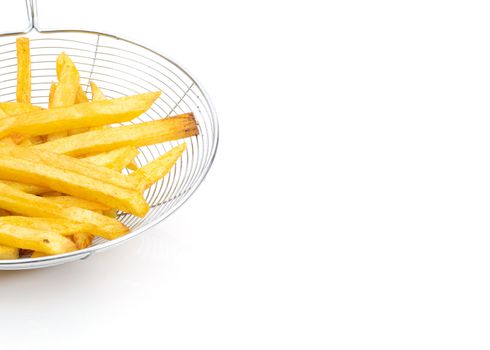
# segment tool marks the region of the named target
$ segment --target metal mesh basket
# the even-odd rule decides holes
[[[181,142],[187,142],[187,150],[164,179],[153,186],[144,194],[151,208],[145,219],[122,213],[118,214],[119,220],[131,228],[131,233],[112,241],[96,238],[91,247],[71,253],[34,259],[26,258],[15,260],[0,260],[0,269],[25,269],[51,266],[66,262],[85,258],[94,253],[121,243],[139,234],[165,219],[186,201],[203,180],[211,166],[216,152],[218,140],[218,125],[215,112],[209,97],[193,77],[173,61],[155,51],[134,42],[111,35],[95,32],[76,30],[40,30],[37,24],[37,10],[35,0],[26,0],[30,26],[24,32],[0,34],[0,101],[15,101],[16,93],[16,36],[24,35],[31,39],[32,78],[32,104],[47,106],[50,83],[56,80],[55,60],[63,50],[72,58],[80,72],[82,86],[90,97],[89,80],[95,81],[108,97],[113,98],[151,91],[161,90],[163,93],[149,111],[131,123],[136,123],[164,118],[187,112],[193,112],[199,125],[199,136],[177,141],[140,148],[140,154],[135,162],[140,166],[150,162]]]

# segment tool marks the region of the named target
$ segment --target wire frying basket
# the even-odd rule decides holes
[[[137,43],[113,35],[83,30],[44,30],[39,28],[38,21],[36,0],[26,0],[29,25],[24,31],[0,34],[0,101],[16,101],[16,46],[15,41],[17,36],[28,36],[31,43],[32,89],[32,104],[47,106],[50,85],[56,78],[55,60],[63,50],[72,58],[80,73],[81,83],[90,98],[89,81],[94,81],[110,99],[144,92],[161,90],[162,94],[149,111],[130,123],[136,123],[160,119],[187,112],[193,112],[198,123],[200,133],[197,137],[140,148],[140,154],[136,160],[137,164],[141,166],[157,158],[181,142],[187,142],[187,149],[168,175],[145,193],[145,197],[151,208],[145,219],[122,213],[118,214],[119,220],[131,229],[131,233],[110,242],[97,237],[91,246],[85,249],[65,254],[32,259],[24,258],[17,260],[0,260],[0,270],[30,269],[51,266],[88,257],[92,254],[112,247],[140,234],[165,219],[183,204],[193,193],[204,179],[211,166],[217,149],[218,139],[218,122],[211,102],[207,94],[191,75],[175,62],[155,51]]]

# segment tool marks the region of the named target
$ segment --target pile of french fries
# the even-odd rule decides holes
[[[139,168],[134,161],[138,154],[138,147],[191,137],[198,135],[198,127],[192,112],[164,119],[125,126],[110,126],[116,123],[128,122],[146,112],[159,97],[161,92],[152,92],[112,99],[107,98],[97,85],[91,80],[91,101],[80,85],[80,75],[74,63],[67,54],[61,52],[56,61],[57,82],[51,85],[48,108],[31,105],[31,64],[29,39],[19,37],[16,42],[17,48],[17,79],[16,102],[0,102],[0,260],[11,259],[28,256],[35,257],[65,253],[90,246],[95,235],[110,240],[115,239],[129,232],[128,228],[118,221],[115,214],[117,210],[144,218],[150,208],[143,195],[148,188],[160,180],[169,172],[186,148],[186,143],[181,144],[155,160]],[[122,173],[123,169],[130,169],[129,176]]]

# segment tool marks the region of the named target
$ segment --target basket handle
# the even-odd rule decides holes
[[[37,0],[26,0],[26,4],[29,27],[25,32],[27,33],[33,29],[39,30],[38,16],[37,7]]]

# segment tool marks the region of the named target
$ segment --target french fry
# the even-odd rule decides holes
[[[111,208],[116,208],[135,215],[142,217],[148,212],[149,207],[142,195],[136,191],[120,187],[98,180],[82,175],[46,165],[20,159],[2,156],[0,158],[0,179],[30,183],[35,185],[48,187],[56,191],[89,200],[104,204]]]
[[[35,251],[31,254],[31,258],[38,258],[47,256],[51,255],[46,253]]]
[[[97,85],[94,81],[90,81],[91,90],[92,94],[92,101],[98,101],[107,100],[107,98],[102,91]],[[138,168],[135,162],[134,161],[134,157],[136,157],[139,152],[138,151],[136,147],[130,147],[131,150],[128,150],[128,154],[132,153],[136,153],[136,154],[130,162],[125,164],[124,166],[119,168],[120,167],[114,168],[119,170],[120,171],[127,166],[130,169],[135,170]],[[110,127],[108,126],[101,126],[99,127],[91,127],[90,130],[100,130],[102,129]]]
[[[59,82],[56,88],[53,99],[52,107],[66,107],[74,105],[76,100],[77,94],[79,90],[80,86],[80,76],[77,69],[72,61],[67,54],[63,52],[58,56],[57,63],[57,67],[60,66]]]
[[[139,184],[136,181],[123,175],[118,172],[105,167],[96,165],[86,160],[82,160],[67,156],[50,152],[36,150],[32,147],[27,149],[20,147],[0,147],[0,157],[5,156],[12,157],[50,166],[72,172],[99,180],[103,179],[103,181],[113,185],[128,189],[133,189]]]
[[[86,95],[81,86],[80,86],[78,90],[78,91],[75,103],[77,104],[89,102],[87,95]],[[78,129],[73,129],[68,131],[68,135],[74,135],[88,131],[91,128],[76,128]]]
[[[185,150],[187,145],[184,143],[180,145],[173,148],[162,156],[140,168],[129,175],[128,177],[136,180],[140,184],[138,189],[141,191],[145,190],[161,179],[168,173]]]
[[[47,199],[26,193],[4,184],[0,183],[0,208],[22,215],[36,217],[59,218],[66,219],[80,223],[83,223],[92,226],[89,232],[107,239],[115,239],[127,233],[128,228],[115,219],[85,209],[74,207],[66,208],[58,204],[49,202]]]
[[[6,124],[12,123],[7,133],[19,132],[23,134],[33,136],[46,134],[82,127],[88,127],[129,121],[143,113],[149,108],[160,94],[160,92],[147,93],[104,101],[85,103],[75,105],[44,110],[19,115],[16,117],[12,117],[0,119],[0,137],[6,136],[4,128]]]
[[[136,160],[132,160],[127,166],[127,169],[135,171],[139,169],[139,168],[136,162],[134,161]]]
[[[49,151],[74,156],[81,156],[87,154],[103,152],[126,146],[132,146],[137,147],[160,143],[198,135],[199,133],[196,121],[192,112],[178,116],[144,123],[101,130],[91,131],[82,134],[70,136],[62,139],[34,146],[35,149]]]
[[[50,108],[66,107],[74,105],[80,89],[80,76],[73,62],[67,54],[63,52],[57,57],[57,74],[59,71],[58,78],[59,82],[54,92],[54,96],[50,105]],[[61,130],[47,135],[47,141],[52,141],[67,136],[69,132],[66,130]]]
[[[57,87],[57,83],[53,82],[52,81],[50,88],[48,100],[48,108],[53,108],[54,106],[53,104],[56,91]]]
[[[2,223],[0,221],[0,244],[43,252],[50,254],[61,254],[76,250],[76,245],[71,240],[56,233],[34,229]]]
[[[32,105],[28,103],[14,102],[0,102],[0,108],[9,116],[14,116],[27,113],[39,111],[40,111],[45,109],[39,106],[33,105]]]
[[[18,248],[1,245],[0,246],[0,260],[11,260],[18,259],[19,257],[19,250]]]
[[[14,188],[20,191],[36,195],[42,194],[50,191],[50,189],[45,187],[33,185],[31,184],[22,183],[11,181],[4,180],[0,180],[0,184],[4,184]]]
[[[26,103],[31,103],[31,65],[30,50],[29,39],[24,37],[16,39],[17,59],[17,85],[16,96],[17,102]]]
[[[91,225],[64,219],[54,218],[38,218],[18,216],[10,216],[6,217],[0,218],[0,223],[5,223],[22,227],[56,233],[65,236],[71,236],[78,250],[85,248],[91,244],[93,237],[89,232],[91,229]]]
[[[77,104],[89,102],[89,100],[85,92],[81,86],[79,86],[76,97],[75,103]]]
[[[112,169],[119,172],[125,168],[139,153],[137,148],[130,146],[125,147],[117,148],[111,151],[100,153],[95,155],[87,156],[82,159],[89,162],[94,164]]]
[[[82,233],[90,231],[92,228],[91,224],[82,223],[70,220],[57,218],[34,217],[18,216],[7,216],[3,217],[0,217],[0,223],[4,223],[22,227],[52,232],[65,236],[70,236],[77,233]]]
[[[99,203],[71,196],[57,195],[59,196],[47,196],[43,195],[43,197],[54,203],[62,205],[65,207],[77,207],[89,210],[96,211],[105,211],[111,209],[106,206]]]
[[[93,235],[86,233],[82,232],[84,233],[77,233],[72,236],[72,239],[78,249],[83,249],[89,247],[92,243],[93,239]]]

